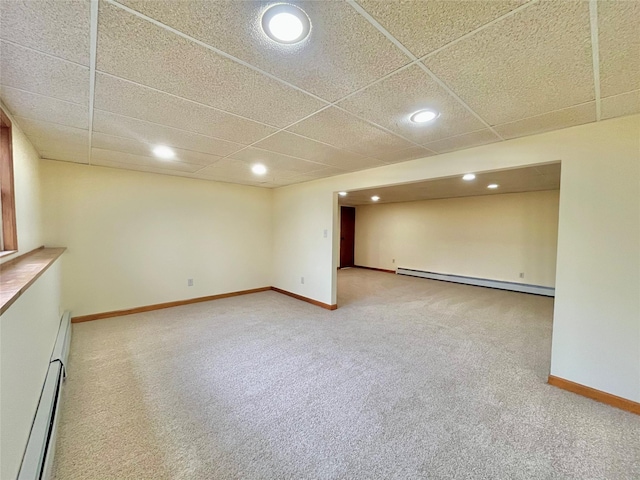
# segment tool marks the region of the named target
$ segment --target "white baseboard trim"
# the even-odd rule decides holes
[[[437,273],[399,267],[397,270],[397,274],[450,282],[514,291],[518,292],[535,294],[544,296],[555,297],[555,288],[535,285],[525,284],[465,276],[454,275]]]

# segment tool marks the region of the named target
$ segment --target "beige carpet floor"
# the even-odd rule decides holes
[[[640,479],[640,416],[633,415],[547,385],[553,302],[550,298],[400,276],[350,268],[339,272],[339,309],[331,312],[274,292],[268,292],[75,325],[57,440],[56,479],[435,479]]]

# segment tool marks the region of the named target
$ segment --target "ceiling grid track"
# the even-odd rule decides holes
[[[346,0],[351,6],[382,34],[411,59],[412,64],[416,64],[463,107],[477,119],[488,129],[501,140],[505,139],[487,122],[478,114],[451,89],[445,82],[440,79],[423,64],[421,60],[410,51],[354,0]],[[477,29],[467,35],[476,34]],[[529,6],[532,2],[521,6],[524,7]],[[504,15],[495,20],[495,21],[503,19]]]
[[[251,64],[212,46],[163,23],[126,6],[121,4],[114,0],[105,0],[106,2],[131,14],[192,42],[197,44],[226,58],[253,70],[315,99],[326,104],[323,108],[315,111],[309,115],[281,129],[281,131],[291,127],[304,120],[305,120],[329,107],[333,106],[378,128],[386,132],[422,148],[427,148],[420,144],[415,142],[374,122],[356,115],[337,106],[336,104],[357,93],[385,79],[402,70],[411,66],[412,62],[399,68],[385,76],[333,102],[331,102],[292,84]],[[276,132],[264,138],[266,138],[280,132]],[[223,110],[216,109],[227,113],[231,113]],[[148,88],[152,88],[145,85],[140,85]],[[112,77],[121,78],[116,76],[111,75]],[[412,60],[417,60],[416,56]],[[168,92],[161,91],[163,94]]]
[[[597,0],[590,0],[589,5],[591,42],[592,46],[593,71],[596,112],[596,121],[601,121],[601,99],[600,76],[599,51],[598,13],[597,10]]]
[[[89,112],[88,126],[89,130],[88,137],[88,146],[89,150],[88,155],[88,162],[91,166],[92,146],[93,120],[94,113],[95,93],[96,65],[97,61],[97,43],[98,21],[98,0],[91,0],[91,8],[90,12],[91,16],[90,21],[90,66],[89,105]]]

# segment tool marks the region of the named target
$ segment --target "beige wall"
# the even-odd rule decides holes
[[[0,259],[1,264],[29,251],[42,246],[43,238],[41,228],[40,158],[36,150],[27,139],[14,119],[9,115],[12,122],[13,156],[14,168],[14,185],[16,208],[16,222],[18,237],[18,253]],[[8,110],[1,105],[7,114]]]
[[[267,286],[271,286],[271,205],[272,191],[267,189],[52,161],[43,161],[46,243],[67,246],[63,275],[63,297],[65,306],[75,316],[117,310]],[[194,279],[194,286],[187,287],[188,278]]]
[[[558,190],[435,200],[358,206],[356,216],[356,232],[355,253],[357,265],[394,270],[400,267],[443,273],[554,287],[557,240],[559,191]],[[520,271],[525,274],[524,280],[519,277]]]
[[[0,478],[5,479],[15,478],[20,465],[46,374],[60,320],[61,279],[60,272],[63,255],[0,317]],[[42,215],[40,177],[41,173],[39,156],[12,117],[13,127],[14,186],[15,190],[18,240],[19,252],[2,260],[7,261],[42,245],[44,241],[41,225]]]
[[[327,303],[335,303],[337,255],[339,242],[337,218],[337,192],[477,172],[562,161],[554,324],[551,374],[636,401],[640,401],[640,240],[640,115],[635,115],[503,142],[276,189],[274,197],[273,285]],[[331,241],[322,238],[322,230],[328,228],[333,236]],[[299,276],[306,274],[305,285],[300,285]]]

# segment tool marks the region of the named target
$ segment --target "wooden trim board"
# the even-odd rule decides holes
[[[114,311],[85,315],[76,317],[72,317],[71,322],[76,323],[127,315],[146,312],[156,310],[197,303],[255,293],[271,290],[271,287],[260,287],[260,288],[238,291],[215,295],[194,298],[144,306]]]
[[[640,415],[640,403],[636,402],[620,397],[580,384],[566,380],[562,378],[551,375],[548,376],[548,384],[592,399],[629,412]]]
[[[74,317],[71,320],[72,323],[78,323],[95,320],[146,312],[156,310],[197,303],[209,301],[272,290],[329,310],[335,310],[338,305],[330,305],[305,297],[274,287],[262,287],[258,288],[221,294],[163,303],[114,311],[105,312]]]
[[[271,290],[275,291],[282,294],[295,298],[329,310],[337,310],[337,304],[329,304],[323,303],[313,299],[280,289],[276,287],[271,287]]]
[[[391,270],[379,268],[363,266],[358,265],[354,265],[354,268],[369,269],[367,270],[379,271],[389,273],[396,274],[396,272],[395,270]]]

